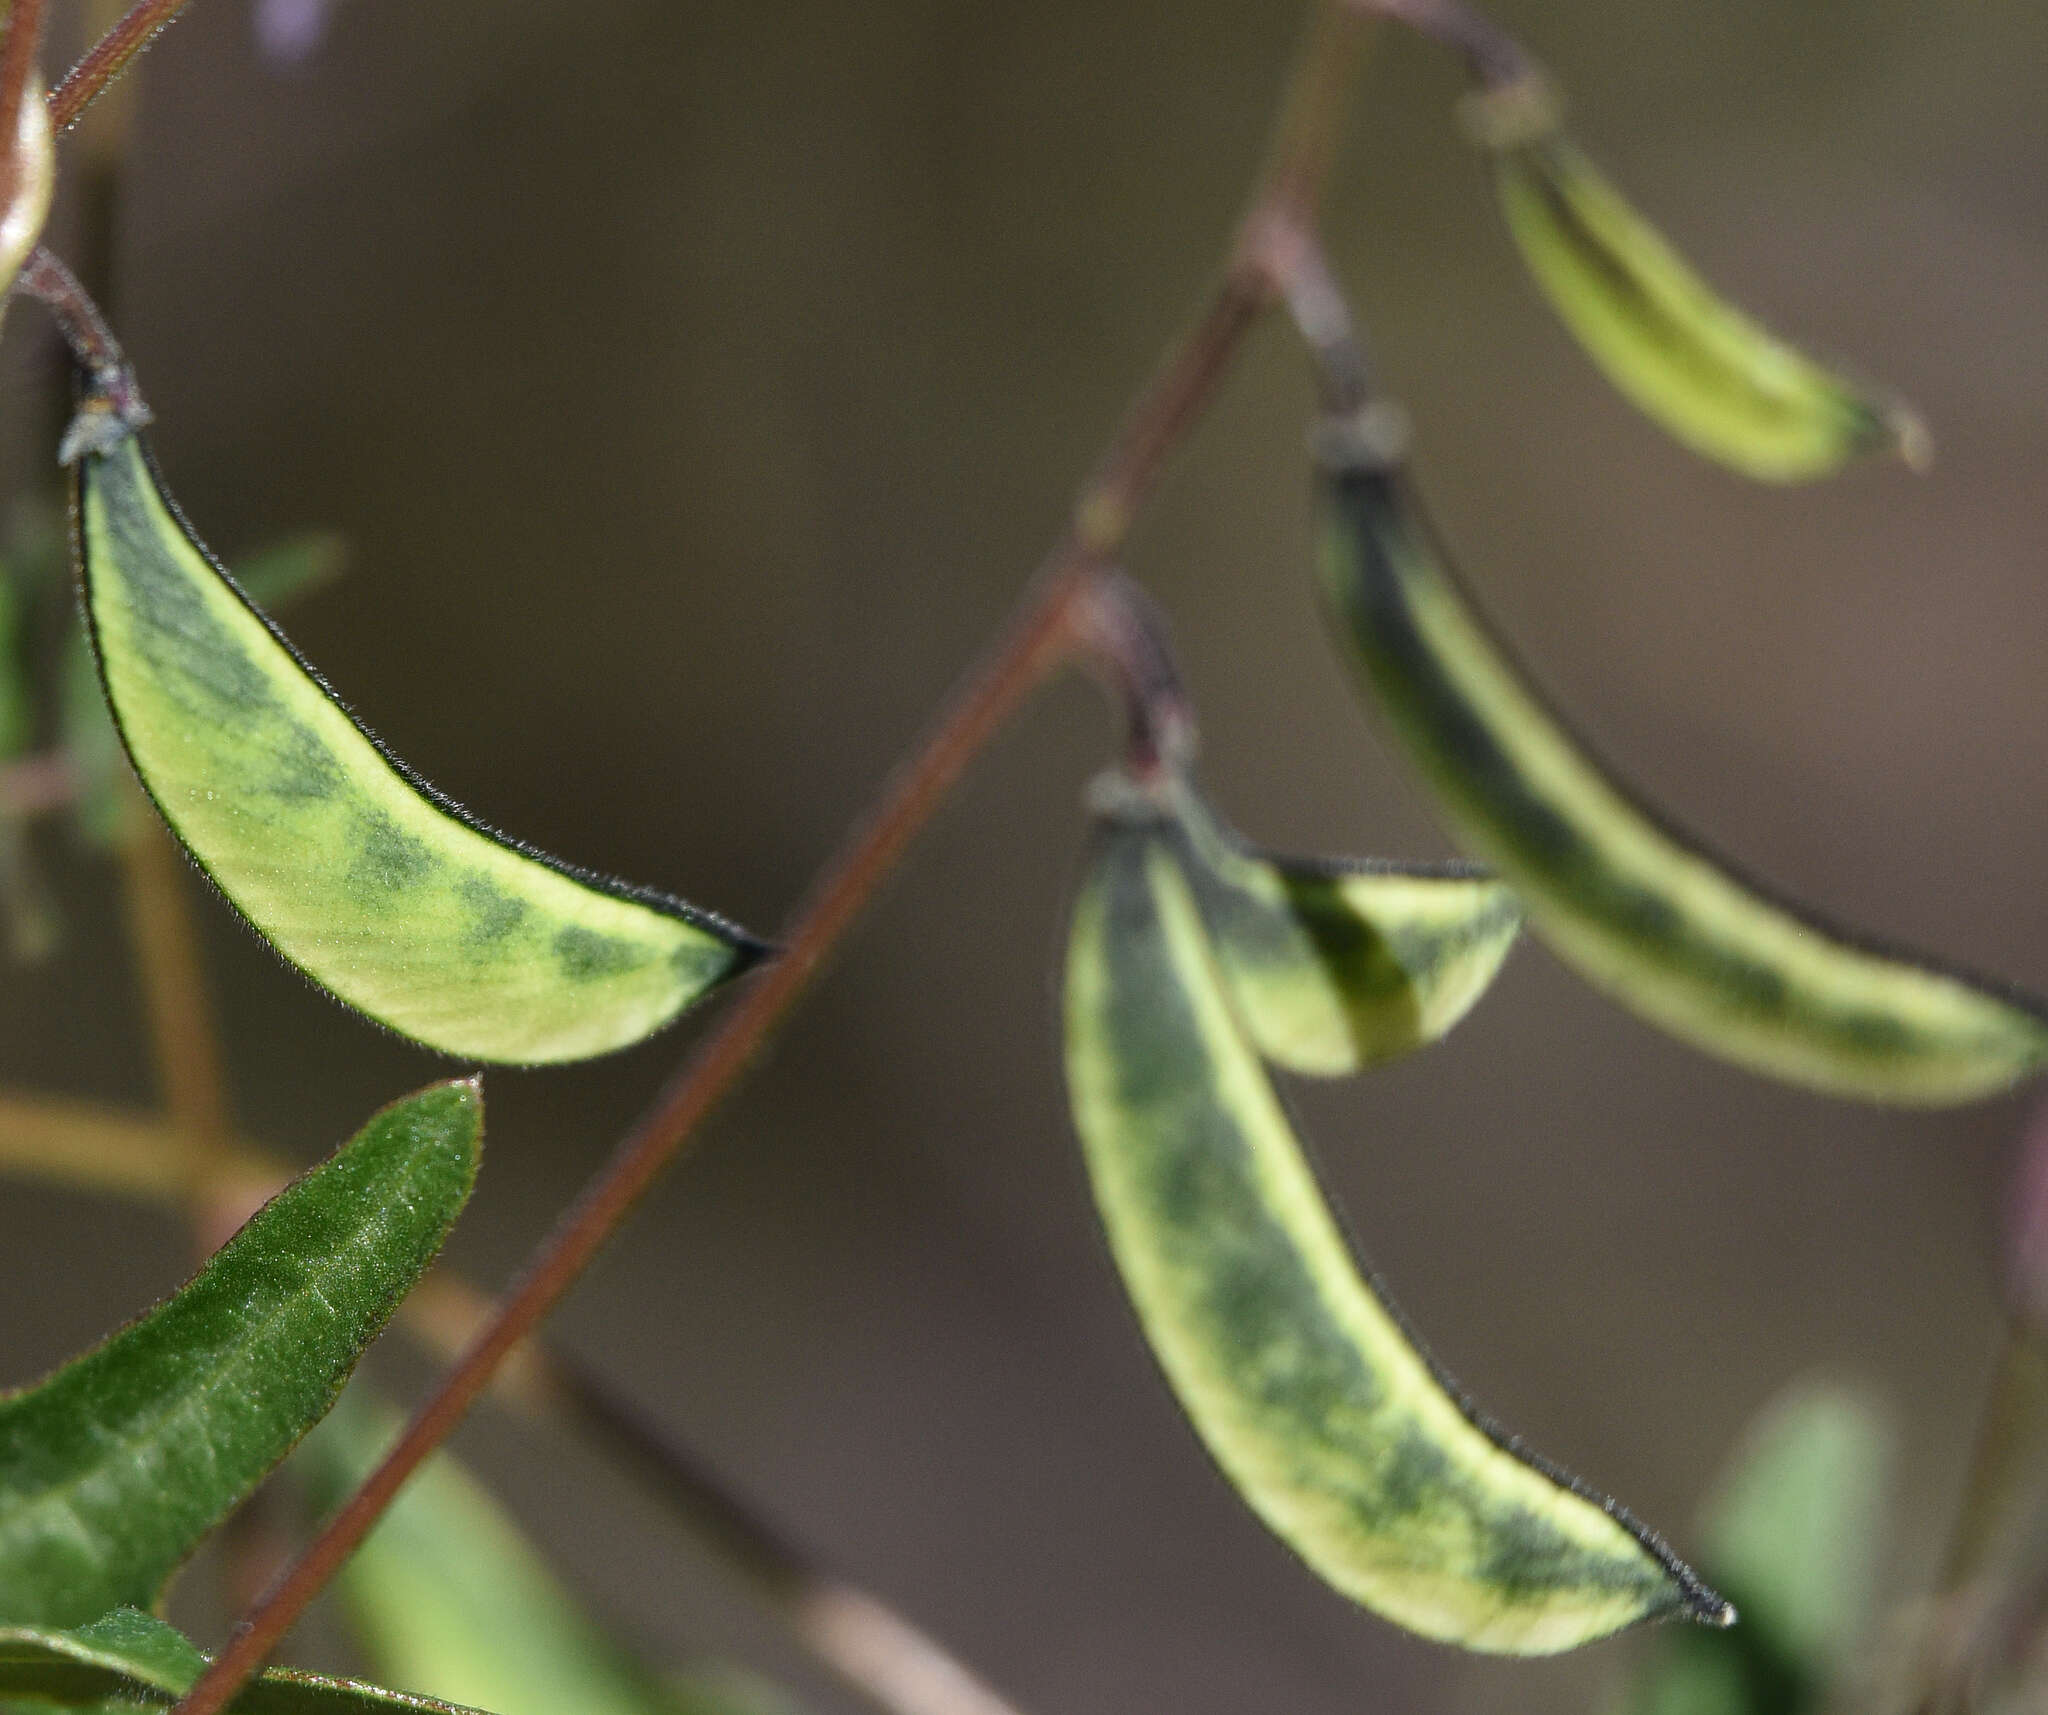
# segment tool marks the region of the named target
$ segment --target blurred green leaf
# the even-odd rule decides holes
[[[338,580],[346,566],[348,555],[345,539],[331,530],[310,530],[273,542],[241,559],[230,571],[248,598],[265,608],[282,608],[297,599],[314,593]]]
[[[494,1498],[452,1458],[441,1454],[422,1466],[338,1577],[336,1587],[379,1677],[487,1706],[509,1715],[783,1715],[791,1707],[750,1677],[713,1669],[666,1683],[602,1633]],[[352,1390],[293,1461],[318,1506],[329,1510],[372,1470],[396,1428],[395,1415]]]
[[[22,755],[34,741],[34,700],[30,684],[24,634],[24,600],[10,566],[0,565],[0,761]]]
[[[151,1603],[190,1552],[328,1410],[354,1363],[437,1253],[474,1184],[482,1127],[481,1093],[474,1081],[433,1086],[382,1111],[336,1154],[275,1197],[172,1299],[31,1389],[0,1399],[0,1620],[58,1627],[80,1625],[119,1606]]]
[[[1835,1671],[1860,1639],[1869,1617],[1880,1524],[1889,1488],[1891,1433],[1886,1416],[1870,1399],[1835,1384],[1807,1382],[1794,1385],[1755,1418],[1703,1512],[1701,1569],[1736,1605],[1740,1619],[1731,1631],[1668,1633],[1623,1700],[1630,1715],[1803,1715],[1825,1703]]]
[[[74,628],[65,640],[59,686],[59,739],[73,770],[76,786],[72,812],[74,830],[90,845],[104,849],[117,843],[124,815],[121,785],[126,765],[89,648],[81,632]]]
[[[1752,1425],[1743,1451],[1722,1481],[1704,1519],[1703,1555],[1717,1576],[1738,1592],[1744,1620],[1770,1629],[1787,1651],[1811,1671],[1825,1673],[1854,1645],[1869,1613],[1880,1521],[1888,1482],[1891,1438],[1880,1411],[1866,1398],[1837,1386],[1816,1383],[1782,1396]]]
[[[207,1660],[187,1638],[163,1621],[126,1607],[77,1630],[0,1628],[0,1715],[47,1715],[55,1708],[101,1715],[167,1705],[192,1685]],[[412,1710],[428,1715],[454,1715],[459,1706],[387,1692],[372,1686],[275,1668],[251,1683],[229,1706],[240,1715],[383,1715]]]

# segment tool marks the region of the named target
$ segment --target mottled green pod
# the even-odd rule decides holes
[[[1754,479],[1788,484],[1827,476],[1861,454],[1895,451],[1916,467],[1930,456],[1926,430],[1908,410],[1827,369],[1775,337],[1715,292],[1628,203],[1590,160],[1556,129],[1543,93],[1511,84],[1472,99],[1473,130],[1489,147],[1492,174],[1507,225],[1534,279],[1567,327],[1616,388],[1683,445]]]
[[[1266,1059],[1291,1071],[1320,1076],[1341,1076],[1404,1054],[1441,1037],[1459,1021],[1490,985],[1520,931],[1521,909],[1511,892],[1488,872],[1471,864],[1416,865],[1283,858],[1255,850],[1222,825],[1190,786],[1171,787],[1173,839],[1243,1026]]]
[[[1566,1649],[1651,1617],[1682,1614],[1726,1624],[1728,1609],[1625,1511],[1529,1456],[1460,1399],[1360,1271],[1233,1009],[1192,895],[1157,826],[1107,826],[1074,914],[1065,988],[1067,1070],[1073,1111],[1111,1247],[1152,1349],[1199,1435],[1247,1503],[1322,1577],[1349,1597],[1419,1634],[1476,1650],[1537,1655]]]
[[[279,953],[321,987],[395,1032],[465,1060],[533,1064],[579,1060],[638,1042],[759,957],[762,946],[723,920],[677,900],[573,869],[495,833],[423,784],[363,729],[197,541],[167,496],[139,439],[130,435],[77,461],[76,531],[82,599],[110,708],[136,772],[173,831],[224,895]]]
[[[1964,1102],[2005,1088],[2048,1065],[2048,1010],[2032,998],[1907,952],[1863,942],[1746,879],[1630,794],[1547,706],[1467,597],[1400,476],[1371,449],[1371,434],[1333,427],[1323,443],[1321,574],[1338,629],[1397,732],[1432,785],[1460,843],[1496,868],[1522,899],[1534,929],[1589,980],[1654,1023],[1701,1048],[1757,1071],[1832,1093],[1883,1102],[1932,1105]]]

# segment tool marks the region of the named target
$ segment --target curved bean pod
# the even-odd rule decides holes
[[[598,1055],[641,1040],[761,956],[764,947],[724,920],[681,901],[574,869],[495,833],[423,784],[364,730],[189,531],[135,435],[100,436],[76,462],[75,524],[82,603],[114,720],[141,782],[186,850],[256,931],[315,984],[397,1033],[467,1061],[552,1064]]]
[[[1149,1343],[1194,1427],[1242,1497],[1321,1577],[1352,1599],[1419,1634],[1475,1650],[1524,1654],[1559,1652],[1649,1617],[1682,1614],[1724,1625],[1733,1613],[1627,1513],[1526,1454],[1462,1402],[1359,1270],[1232,1008],[1192,896],[1157,826],[1108,825],[1073,916],[1065,989],[1067,1071],[1073,1112],[1112,1249]]]
[[[1696,452],[1757,480],[1789,484],[1828,476],[1859,455],[1894,451],[1918,469],[1932,454],[1926,430],[1908,409],[1824,367],[1777,338],[1715,292],[1556,127],[1545,93],[1523,81],[1472,97],[1473,131],[1488,147],[1494,184],[1507,225],[1531,275],[1560,318],[1612,384],[1665,431]]]
[[[1616,999],[1691,1044],[1751,1069],[1831,1093],[1896,1104],[1954,1104],[1998,1092],[2048,1065],[2048,1011],[2038,1000],[1911,953],[1861,940],[1748,880],[1635,798],[1555,716],[1470,601],[1373,433],[1335,424],[1322,438],[1320,572],[1338,630],[1398,734],[1431,784],[1459,842],[1496,868],[1522,899],[1534,928],[1567,962]]]
[[[1447,1034],[1491,984],[1520,931],[1522,913],[1512,893],[1488,871],[1467,863],[1420,865],[1286,858],[1255,850],[1219,821],[1190,785],[1173,786],[1170,839],[1196,899],[1239,1017],[1261,1054],[1271,1063],[1312,1076],[1342,1076],[1397,1057]]]

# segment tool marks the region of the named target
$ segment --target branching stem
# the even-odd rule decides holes
[[[229,1642],[177,1709],[177,1715],[218,1715],[355,1548],[411,1473],[452,1432],[508,1353],[549,1313],[702,1121],[740,1078],[970,761],[1040,683],[1083,650],[1076,622],[1161,474],[1167,456],[1207,405],[1246,334],[1273,296],[1266,257],[1275,224],[1305,229],[1316,206],[1345,103],[1352,36],[1325,0],[1291,86],[1278,145],[1211,305],[1133,406],[1122,431],[1079,498],[1070,530],[1045,561],[992,650],[952,696],[924,744],[884,787],[880,800],[817,880],[785,934],[783,955],[754,978],[542,1244],[487,1326],[458,1359],[379,1465],[236,1628]]]

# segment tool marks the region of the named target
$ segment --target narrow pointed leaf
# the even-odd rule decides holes
[[[185,1558],[329,1408],[355,1362],[436,1255],[475,1181],[482,1127],[481,1093],[473,1081],[438,1085],[383,1110],[333,1157],[272,1199],[177,1295],[35,1387],[0,1398],[0,1622],[77,1626],[120,1605],[150,1605]]]
[[[373,1670],[384,1680],[491,1708],[502,1715],[701,1715],[713,1701],[673,1691],[603,1635],[492,1496],[452,1458],[439,1454],[413,1477],[335,1581]],[[293,1460],[319,1510],[334,1507],[374,1468],[398,1422],[352,1389]]]
[[[1155,827],[1111,825],[1099,835],[1096,861],[1074,912],[1066,979],[1067,1073],[1074,1115],[1110,1244],[1150,1345],[1199,1435],[1247,1503],[1322,1577],[1350,1598],[1423,1635],[1476,1650],[1530,1655],[1564,1650],[1647,1618],[1682,1614],[1721,1625],[1730,1611],[1625,1511],[1527,1454],[1458,1396],[1357,1265],[1249,1042],[1241,1034],[1193,899]]]
[[[482,1062],[555,1063],[599,1055],[641,1040],[759,957],[763,947],[723,920],[680,901],[573,869],[493,832],[423,784],[371,738],[195,539],[165,495],[138,438],[131,435],[83,453],[77,464],[79,570],[86,614],[113,718],[143,785],[187,850],[255,929],[313,982],[392,1030],[447,1053]]]
[[[0,1628],[0,1710],[10,1715],[61,1710],[97,1715],[168,1706],[191,1687],[208,1660],[183,1634],[152,1616],[128,1607],[75,1630],[16,1627]],[[271,1669],[256,1677],[228,1706],[238,1715],[479,1715],[453,1704],[290,1669]]]
[[[1521,910],[1512,893],[1488,872],[1471,864],[1420,865],[1285,858],[1252,849],[1219,822],[1189,786],[1174,791],[1174,843],[1212,939],[1241,1021],[1265,1058],[1292,1071],[1321,1076],[1343,1075],[1397,1057],[1439,1039],[1457,1023],[1492,983],[1520,931]]]
[[[1933,959],[1862,940],[1747,879],[1630,793],[1554,714],[1471,604],[1403,481],[1366,434],[1336,427],[1325,437],[1320,568],[1338,632],[1397,733],[1434,789],[1454,835],[1516,890],[1537,933],[1593,983],[1671,1033],[1747,1068],[1836,1094],[1903,1104],[1954,1104],[1998,1092],[2048,1065],[2048,1007],[2006,986],[1956,971]]]
[[[1506,223],[1534,280],[1570,331],[1616,389],[1683,445],[1752,479],[1790,484],[1828,476],[1862,453],[1895,452],[1917,467],[1930,456],[1925,428],[1907,409],[1815,362],[1774,336],[1711,289],[1556,126],[1544,100],[1519,84],[1475,97],[1473,130],[1489,142],[1493,177]]]

